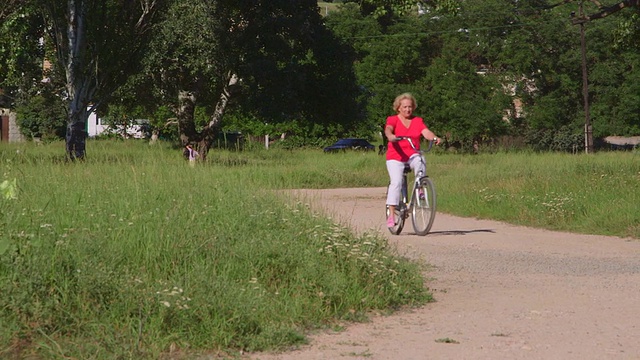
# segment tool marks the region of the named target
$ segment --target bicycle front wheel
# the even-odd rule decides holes
[[[411,209],[413,227],[417,235],[424,236],[429,232],[435,219],[436,209],[436,195],[435,186],[432,180],[427,177],[423,177],[420,181],[412,197]]]

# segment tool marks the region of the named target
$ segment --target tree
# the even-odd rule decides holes
[[[500,78],[504,85],[515,91],[515,97],[523,103],[524,111],[517,122],[522,124],[521,133],[537,133],[541,131],[553,134],[562,134],[562,142],[550,139],[549,143],[563,143],[576,137],[564,135],[568,131],[581,132],[585,124],[579,117],[584,117],[580,60],[580,39],[570,21],[571,10],[577,10],[575,1],[566,1],[561,4],[551,4],[546,1],[509,2],[508,1],[466,1],[456,15],[442,18],[451,23],[449,30],[464,28],[472,42],[475,63],[487,69],[487,75]],[[614,57],[607,53],[611,47],[612,40],[610,36],[614,29],[610,20],[589,28],[590,45],[587,54],[591,67]],[[610,73],[611,83],[607,91],[611,91],[611,85],[620,86],[619,78]],[[594,83],[591,87],[593,92],[597,90],[598,85]],[[567,7],[557,6],[573,2]],[[625,57],[620,53],[616,57]],[[620,93],[620,97],[629,96]]]
[[[42,11],[45,21],[45,27],[55,52],[54,67],[64,75],[65,90],[64,95],[68,110],[68,116],[66,136],[66,149],[68,157],[72,160],[85,158],[85,124],[89,114],[92,110],[108,100],[111,95],[127,78],[131,74],[137,71],[141,53],[148,41],[150,27],[154,20],[154,16],[162,6],[162,0],[117,1],[113,0],[67,0],[65,4],[57,0],[32,0],[36,7]]]
[[[329,15],[327,23],[337,33],[344,37],[344,41],[352,43],[358,54],[356,67],[359,83],[368,90],[367,115],[381,127],[386,117],[392,113],[391,102],[397,94],[408,91],[414,93],[419,103],[417,113],[422,115],[429,126],[439,133],[449,133],[448,141],[470,146],[474,141],[481,142],[508,132],[509,123],[502,119],[512,107],[509,96],[505,94],[501,84],[495,77],[477,75],[478,68],[486,63],[483,52],[485,48],[479,47],[478,38],[460,30],[461,16],[452,17],[451,21],[412,14],[388,18],[384,27],[375,19],[374,15],[364,16],[351,6],[344,6],[340,12]]]
[[[32,2],[14,0],[7,3],[4,8],[0,8],[0,62],[0,88],[4,94],[0,99],[0,105],[15,109],[17,116],[17,121],[21,131],[27,137],[40,137],[44,139],[55,139],[64,135],[66,126],[66,113],[60,91],[64,85],[55,70],[42,61],[52,55],[52,51],[43,40],[45,29],[40,9]]]
[[[588,33],[590,43],[595,43],[613,44],[613,46],[591,48],[591,53],[594,60],[589,73],[592,123],[594,124],[593,131],[593,136],[597,138],[611,135],[626,136],[640,135],[640,22],[639,11],[634,12],[629,12],[616,17],[616,21],[611,23],[607,31],[603,31],[600,23],[591,25],[594,29]]]
[[[4,22],[4,20],[12,14],[15,13],[18,8],[24,5],[27,2],[24,0],[4,0],[0,5],[0,22]]]
[[[30,138],[40,138],[44,140],[56,140],[64,137],[66,128],[66,114],[61,100],[55,96],[55,92],[49,91],[43,87],[41,92],[28,97],[23,101],[18,102],[15,109],[18,116],[17,121],[21,131],[24,135]]]
[[[346,4],[341,11],[330,14],[327,19],[327,24],[342,40],[346,44],[353,46],[355,53],[355,69],[358,82],[365,91],[363,97],[366,102],[367,118],[371,128],[380,131],[386,117],[393,111],[391,103],[395,96],[406,91],[418,92],[417,81],[424,76],[426,69],[437,55],[439,44],[435,38],[428,36],[428,24],[416,16],[395,17],[388,19],[386,26],[382,26],[373,15],[364,16],[351,4]]]
[[[340,48],[336,43],[330,44],[332,35],[323,28],[316,1],[247,2],[227,1],[174,2],[158,28],[146,61],[148,78],[151,79],[158,98],[175,110],[182,144],[194,144],[203,160],[214,141],[230,102],[246,116],[260,119],[265,122],[284,122],[304,118],[310,123],[335,121],[338,111],[344,111],[343,115],[355,124],[358,116],[354,93],[357,89],[353,78],[349,79],[350,61],[339,54]],[[199,127],[194,120],[194,113],[197,107],[206,108],[210,115],[209,122]],[[334,61],[334,66],[323,66],[329,61]]]
[[[579,24],[590,21],[604,18],[625,8],[640,7],[640,0],[624,0],[612,5],[604,5],[597,0],[590,0],[590,2],[594,4],[598,11],[587,15],[583,14],[573,19],[573,24]],[[582,3],[585,0],[573,0],[571,1],[564,1],[567,2],[578,2]]]
[[[437,12],[451,13],[456,11],[462,0],[350,0],[344,2],[357,2],[365,15],[372,15],[376,18],[379,18],[393,16],[401,16],[418,9],[418,7],[423,8],[429,8]]]
[[[4,4],[0,11],[0,106],[11,107],[25,103],[31,95],[38,92],[44,75],[42,61],[45,55],[45,49],[40,40],[45,32],[38,9],[32,4],[25,4],[21,1],[14,0]]]
[[[588,67],[586,53],[585,23],[597,19],[601,19],[628,6],[640,7],[640,1],[636,0],[627,0],[620,2],[613,6],[603,6],[598,0],[591,0],[592,3],[595,4],[599,11],[589,15],[585,15],[584,9],[583,5],[584,1],[580,1],[578,16],[574,18],[573,23],[580,25],[581,40],[582,60],[583,89],[585,121],[585,150],[587,154],[593,151],[593,134],[590,116],[588,81]]]
[[[456,40],[452,38],[444,47],[441,54],[428,69],[426,75],[420,79],[417,93],[423,100],[420,106],[430,127],[445,137],[448,145],[456,145],[470,150],[475,143],[482,144],[498,136],[507,134],[513,118],[508,116],[508,110],[512,109],[511,98],[506,94],[501,84],[496,78],[477,74],[477,66],[454,51]]]

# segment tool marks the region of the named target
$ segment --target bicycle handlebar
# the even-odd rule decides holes
[[[413,150],[421,152],[426,152],[430,151],[433,146],[434,142],[435,141],[431,140],[430,139],[428,148],[425,150],[421,150],[417,149],[413,142],[411,137],[405,136],[398,136],[391,142],[397,142],[403,140],[407,140],[412,148]]]

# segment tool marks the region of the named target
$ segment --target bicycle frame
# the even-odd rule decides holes
[[[416,234],[424,236],[428,233],[434,221],[436,200],[435,187],[428,175],[419,170],[414,179],[411,194],[408,193],[408,183],[407,174],[412,171],[406,163],[403,173],[401,195],[401,201],[396,207],[396,213],[397,221],[395,226],[388,230],[393,234],[399,234],[404,226],[404,222],[408,217],[411,212],[413,225]],[[417,149],[410,138],[406,137],[399,137],[398,140],[407,140],[413,149],[419,154],[423,169],[426,169],[426,162],[424,157],[424,153],[430,151],[434,143],[430,140],[428,149],[424,151]],[[389,216],[389,209],[387,205],[386,215]]]

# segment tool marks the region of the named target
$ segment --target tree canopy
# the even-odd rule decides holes
[[[182,144],[195,143],[200,154],[205,156],[221,127],[223,116],[229,107],[245,121],[272,124],[282,132],[293,132],[300,136],[324,136],[353,130],[362,114],[357,103],[358,93],[348,48],[339,44],[324,26],[315,1],[274,2],[260,2],[252,3],[229,1],[212,2],[200,0],[189,2],[174,1],[156,28],[149,52],[145,57],[146,70],[141,83],[150,85],[155,91],[155,99],[173,109],[177,116]],[[209,122],[198,125],[194,116],[199,106],[209,115]]]
[[[36,111],[32,106],[48,109],[64,105],[68,154],[71,159],[84,157],[84,123],[92,108],[104,114],[113,111],[157,118],[158,126],[171,117],[178,125],[181,144],[195,144],[204,155],[222,129],[239,130],[250,135],[285,134],[297,145],[317,145],[344,136],[372,137],[392,110],[390,103],[397,93],[412,91],[419,99],[418,111],[436,131],[447,133],[449,142],[465,146],[492,141],[503,135],[523,136],[530,141],[574,146],[584,125],[579,27],[585,28],[590,101],[595,136],[637,135],[640,127],[640,94],[638,90],[640,17],[638,1],[454,0],[423,1],[389,0],[344,1],[338,10],[323,19],[314,0],[268,2],[148,0],[125,2],[86,0],[10,0],[0,5],[0,88],[4,90],[3,105],[17,108],[25,131],[32,136],[60,133],[60,111]],[[556,134],[566,138],[561,141],[541,141]],[[43,70],[43,60],[51,61],[53,67]]]
[[[368,113],[381,121],[390,101],[401,89],[414,92],[422,102],[418,110],[439,131],[445,131],[453,141],[468,144],[478,141],[485,142],[504,134],[523,136],[532,143],[541,141],[541,134],[568,138],[544,143],[562,144],[557,150],[573,149],[581,141],[579,135],[584,127],[579,28],[575,26],[577,18],[587,21],[586,30],[590,96],[594,117],[594,135],[638,135],[640,93],[632,79],[637,79],[638,30],[640,26],[637,3],[630,1],[604,4],[599,2],[584,2],[584,15],[578,16],[580,1],[524,1],[515,2],[499,0],[473,1],[457,1],[454,7],[434,9],[435,3],[423,2],[427,11],[399,11],[391,16],[381,17],[348,4],[328,16],[327,23],[344,41],[352,43],[357,53],[356,69],[359,83],[367,90]],[[394,5],[404,5],[403,1],[366,1],[391,10]],[[629,6],[631,11],[608,15]]]
[[[22,18],[32,19],[33,23],[27,25],[16,33],[14,28],[3,29],[10,39],[18,42],[7,46],[8,52],[15,52],[25,47],[27,61],[14,68],[8,68],[8,77],[0,80],[6,86],[23,89],[36,86],[32,78],[29,84],[17,84],[10,76],[19,76],[28,65],[39,64],[41,69],[45,60],[53,64],[47,79],[55,84],[62,84],[61,88],[53,87],[49,91],[57,91],[57,95],[64,101],[67,114],[66,142],[69,159],[84,158],[85,152],[86,123],[90,110],[107,101],[113,92],[126,81],[128,77],[137,71],[141,52],[148,41],[149,30],[155,14],[162,6],[162,0],[142,0],[125,2],[96,0],[68,0],[64,2],[52,0],[25,0],[10,2],[3,11],[4,16],[17,22]],[[10,63],[10,57],[3,57],[0,63]],[[21,33],[34,35],[25,39],[20,37]]]

